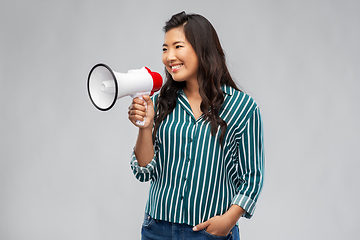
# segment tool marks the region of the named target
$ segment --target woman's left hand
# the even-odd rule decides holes
[[[213,235],[222,236],[226,236],[230,233],[231,229],[235,226],[240,217],[242,216],[245,211],[244,209],[237,205],[232,205],[228,210],[227,212],[220,216],[215,216],[204,222],[197,225],[193,228],[194,231],[198,231],[206,229],[207,232]]]
[[[209,233],[213,235],[221,236],[225,236],[229,234],[231,230],[235,225],[230,222],[224,215],[220,215],[222,216],[216,216],[209,219],[209,220],[199,224],[194,227],[193,230],[196,231],[204,230],[204,229]]]

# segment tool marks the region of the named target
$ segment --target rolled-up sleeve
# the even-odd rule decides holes
[[[134,149],[133,149],[131,157],[130,165],[134,175],[138,180],[142,182],[146,182],[152,179],[154,180],[156,178],[157,174],[157,157],[159,150],[159,144],[158,139],[156,136],[154,143],[154,155],[152,159],[147,166],[143,167],[139,166],[138,161],[136,157]]]
[[[255,210],[257,201],[263,185],[264,167],[264,157],[263,134],[263,129],[261,117],[258,107],[256,108],[248,120],[239,143],[239,175],[242,183],[232,201],[232,203],[240,206],[246,211],[242,217],[251,218]]]
[[[139,166],[138,162],[136,158],[134,150],[133,150],[130,164],[133,171],[134,176],[140,181],[142,182],[146,182],[153,178],[154,176],[156,165],[155,155],[148,165],[144,167]]]

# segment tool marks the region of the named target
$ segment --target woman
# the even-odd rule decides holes
[[[165,67],[167,80],[159,94],[152,97],[144,96],[144,102],[136,97],[129,108],[129,119],[135,126],[137,120],[145,120],[145,126],[139,126],[139,132],[132,156],[131,166],[136,178],[142,181],[151,181],[148,200],[145,211],[145,217],[142,229],[142,239],[210,239],[214,238],[227,239],[239,239],[238,220],[241,216],[250,218],[253,214],[263,181],[263,167],[264,163],[262,126],[259,108],[252,98],[239,90],[230,75],[226,65],[224,53],[215,30],[209,21],[200,15],[181,12],[173,16],[164,27],[165,34],[162,60]]]

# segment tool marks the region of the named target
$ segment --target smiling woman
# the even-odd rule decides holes
[[[183,81],[193,81],[197,84],[198,63],[198,59],[196,53],[193,48],[189,41],[186,39],[183,27],[182,26],[170,30],[165,34],[165,38],[163,46],[163,53],[162,60],[167,70],[171,75],[174,81],[182,82]]]
[[[260,110],[252,98],[238,89],[231,77],[226,65],[224,53],[215,30],[209,21],[201,15],[193,14],[188,15],[183,12],[173,16],[166,24],[162,61],[165,66],[167,80],[160,92],[152,97],[144,96],[147,106],[146,109],[142,100],[135,98],[129,108],[129,118],[132,123],[145,118],[145,125],[140,127],[136,144],[132,155],[131,166],[135,176],[139,181],[151,181],[148,201],[145,210],[145,217],[142,229],[142,239],[211,239],[215,237],[221,239],[239,239],[238,220],[241,216],[249,218],[253,215],[259,194],[262,188],[264,162],[262,124]]]
[[[184,12],[173,15],[163,28],[165,32],[165,45],[168,35],[172,36],[171,29],[177,33],[177,37],[185,37],[184,42],[190,43],[197,56],[196,66],[198,67],[197,74],[197,81],[187,80],[189,81],[176,81],[167,67],[163,57],[163,62],[165,66],[168,81],[164,84],[158,106],[159,106],[158,113],[155,117],[155,127],[154,132],[156,132],[161,121],[174,109],[176,101],[176,97],[175,93],[182,89],[185,92],[189,101],[194,101],[194,104],[191,106],[192,110],[197,109],[210,122],[212,135],[216,134],[219,125],[222,131],[219,138],[221,145],[225,134],[226,124],[219,116],[219,110],[224,102],[223,92],[221,88],[222,85],[227,85],[239,91],[229,72],[226,64],[224,52],[222,48],[216,31],[210,22],[202,16],[197,14],[186,14]]]

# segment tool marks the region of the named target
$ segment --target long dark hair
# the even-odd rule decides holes
[[[227,124],[224,120],[219,117],[219,111],[224,101],[223,91],[221,89],[221,85],[227,85],[239,90],[236,85],[231,76],[226,65],[225,56],[216,32],[211,23],[203,16],[196,14],[188,14],[182,12],[172,16],[163,28],[165,33],[174,28],[183,27],[186,39],[189,41],[197,55],[199,64],[197,79],[199,84],[199,92],[202,99],[200,107],[204,115],[204,119],[210,121],[211,133],[214,137],[218,130],[218,125],[220,125],[220,135],[219,140],[222,146],[225,135]],[[185,82],[175,82],[172,77],[165,68],[166,76],[167,79],[160,92],[156,105],[156,112],[154,120],[155,125],[153,134],[154,138],[161,122],[172,112],[176,105],[177,97],[177,92],[185,87]]]

